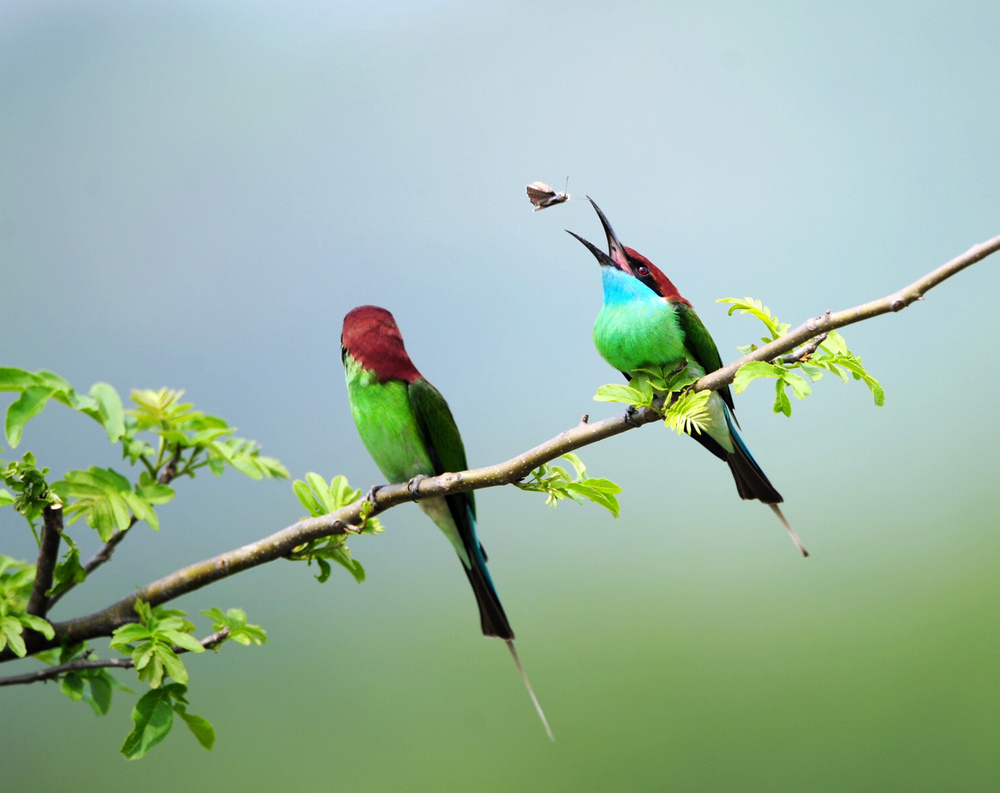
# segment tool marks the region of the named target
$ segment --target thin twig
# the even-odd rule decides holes
[[[115,658],[90,660],[85,658],[72,661],[32,672],[19,675],[0,678],[0,687],[6,686],[28,684],[54,679],[68,672],[91,669],[108,668],[130,669],[136,665],[132,658]],[[209,649],[221,643],[229,633],[230,628],[227,627],[202,639],[200,643],[205,649]],[[173,649],[175,655],[191,651],[175,645]]]
[[[781,357],[780,362],[787,365],[790,365],[806,361],[819,347],[828,338],[828,333],[824,332],[813,338],[808,343],[797,349]],[[777,362],[778,358],[773,360]]]
[[[364,498],[322,517],[307,518],[263,539],[178,570],[92,614],[54,624],[55,638],[49,641],[34,631],[24,638],[29,654],[58,646],[62,642],[76,642],[109,635],[120,625],[135,621],[134,604],[138,598],[152,605],[159,605],[227,577],[285,556],[295,547],[315,539],[347,532],[346,526],[358,524]],[[367,498],[374,505],[371,516],[415,498],[420,499],[519,482],[537,467],[577,449],[659,419],[659,414],[651,408],[640,408],[594,423],[581,423],[546,442],[499,465],[423,479],[411,489],[404,483],[383,486]],[[787,335],[702,378],[693,386],[697,390],[715,390],[731,382],[738,368],[752,360],[773,360],[824,332],[906,307],[942,281],[1000,249],[1000,235],[975,247],[894,294],[857,307],[811,319]],[[17,658],[8,648],[0,652],[0,663]]]
[[[122,542],[128,532],[137,521],[134,515],[128,526],[122,530],[116,530],[109,539],[87,562],[83,568],[87,576],[96,569],[110,560],[118,544]],[[48,600],[46,611],[51,610],[59,600],[76,586],[76,582],[71,582],[62,590],[52,595]]]

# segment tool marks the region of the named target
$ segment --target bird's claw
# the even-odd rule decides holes
[[[636,413],[637,415],[640,410],[633,405],[629,405],[625,413],[625,422],[632,427],[636,427],[637,428],[641,426],[635,419]]]
[[[373,485],[367,492],[364,497],[364,500],[370,502],[373,506],[375,503],[375,496],[378,491],[384,486],[381,485]]]
[[[428,478],[426,475],[419,474],[411,478],[407,483],[407,488],[413,501],[417,501],[419,497],[417,490],[421,481]]]

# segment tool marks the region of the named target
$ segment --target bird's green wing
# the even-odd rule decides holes
[[[419,378],[408,385],[411,408],[424,436],[425,444],[436,474],[465,471],[468,467],[463,443],[457,425],[443,396],[426,380]],[[473,519],[475,518],[475,504],[472,490],[446,498],[460,530],[464,530],[468,521],[464,507],[470,511]]]
[[[672,301],[680,327],[684,333],[686,346],[707,374],[721,368],[723,364],[717,347],[711,335],[691,306],[677,301]],[[717,391],[732,411],[734,407],[733,398],[728,384]]]

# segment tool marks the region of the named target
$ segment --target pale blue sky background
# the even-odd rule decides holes
[[[1000,230],[1000,10],[994,3],[646,4],[4,2],[0,10],[0,365],[54,369],[83,390],[102,379],[119,388],[179,386],[202,409],[225,416],[293,472],[344,473],[359,488],[380,480],[350,421],[339,358],[340,320],[356,304],[379,303],[395,313],[417,366],[449,398],[474,466],[502,461],[574,424],[582,413],[611,414],[590,396],[615,375],[594,351],[589,330],[601,303],[597,264],[563,229],[602,241],[585,193],[598,200],[624,241],[653,259],[695,304],[727,360],[758,333],[752,319],[728,319],[717,297],[754,295],[790,322],[885,295]],[[359,587],[344,574],[319,587],[304,568],[278,563],[182,600],[187,610],[241,605],[272,634],[272,645],[192,660],[191,710],[214,721],[221,737],[211,755],[178,733],[144,762],[127,764],[115,753],[128,728],[128,694],[100,721],[50,688],[1,692],[0,762],[12,788],[51,788],[87,767],[81,790],[176,789],[164,770],[174,761],[192,773],[184,788],[386,789],[905,789],[996,789],[1000,720],[995,366],[996,260],[987,260],[930,293],[925,302],[844,333],[888,392],[880,410],[861,385],[824,380],[791,419],[771,416],[769,387],[758,384],[737,400],[746,441],[786,500],[786,514],[815,556],[803,563],[767,508],[739,501],[726,468],[691,442],[651,426],[582,452],[592,472],[623,484],[621,519],[570,504],[549,512],[538,497],[509,490],[480,493],[481,533],[525,663],[559,740],[548,746],[502,645],[480,638],[472,596],[446,541],[413,506],[391,511],[385,536],[352,543],[370,578]],[[302,513],[287,483],[254,484],[230,475],[182,484],[157,536],[142,528],[92,583],[60,604],[57,619],[101,606],[162,574],[290,525]],[[23,444],[56,472],[92,464],[119,465],[98,426],[56,406],[28,425]],[[560,188],[568,174],[572,202],[533,215],[523,185],[538,178]],[[0,513],[1,552],[33,557],[31,539],[9,510]],[[32,724],[14,731],[8,714],[30,708]],[[39,759],[57,741],[61,764]]]

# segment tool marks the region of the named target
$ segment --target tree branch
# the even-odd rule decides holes
[[[36,565],[35,579],[29,601],[26,607],[26,613],[44,618],[48,610],[49,600],[46,594],[52,585],[54,571],[58,557],[63,525],[61,505],[56,507],[49,504],[43,508],[43,522]]]
[[[701,378],[694,386],[695,390],[716,390],[732,382],[737,371],[745,364],[752,361],[769,361],[790,351],[821,333],[875,317],[887,313],[900,311],[923,297],[925,293],[948,278],[1000,249],[1000,235],[977,245],[906,287],[883,298],[837,312],[828,311],[823,315],[812,318],[780,338],[725,366]]]
[[[33,631],[25,637],[29,655],[68,642],[76,642],[109,635],[119,626],[137,620],[133,608],[136,598],[156,606],[237,573],[282,558],[298,546],[315,539],[348,532],[348,527],[359,522],[363,499],[327,515],[305,519],[263,539],[181,569],[90,615],[53,624],[56,638],[48,640]],[[645,407],[593,423],[582,422],[544,443],[499,465],[423,479],[411,490],[406,483],[387,485],[371,496],[374,515],[408,501],[518,482],[539,466],[572,451],[659,419],[658,412]],[[771,360],[830,330],[904,308],[921,297],[924,293],[952,275],[1000,249],[1000,235],[973,248],[905,288],[882,299],[809,320],[794,331],[697,381],[695,390],[715,390],[731,382],[740,366],[752,360]],[[0,663],[17,658],[8,648],[0,653]]]
[[[6,686],[27,684],[54,679],[61,675],[72,671],[103,668],[114,668],[127,669],[135,667],[135,661],[131,658],[116,658],[91,660],[84,658],[24,674],[0,678],[0,687]],[[202,639],[200,643],[205,649],[209,649],[221,643],[228,635],[230,629],[227,627]],[[173,650],[175,654],[186,653],[190,650],[174,645]]]

